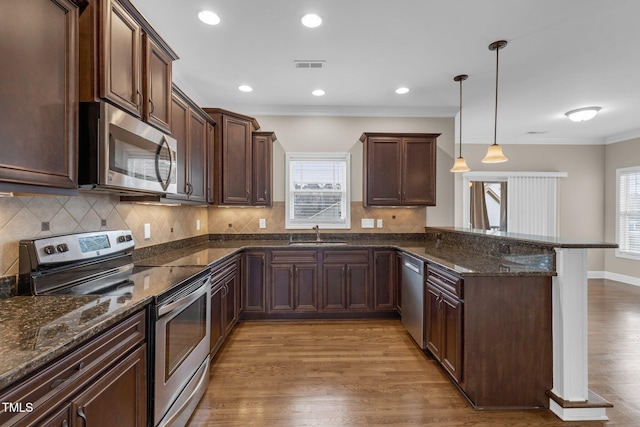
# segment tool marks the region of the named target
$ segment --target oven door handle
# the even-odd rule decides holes
[[[158,316],[159,318],[168,313],[179,308],[188,306],[199,298],[207,293],[208,288],[209,284],[208,280],[205,280],[202,286],[193,292],[187,295],[180,299],[168,304],[159,306],[158,309]]]

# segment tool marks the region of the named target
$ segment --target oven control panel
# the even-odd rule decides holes
[[[82,233],[48,237],[31,241],[30,242],[35,250],[39,264],[51,264],[64,263],[76,261],[87,260],[98,257],[132,250],[135,244],[130,230],[117,230],[113,231],[103,231]]]

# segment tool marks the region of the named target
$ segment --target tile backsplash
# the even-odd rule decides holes
[[[57,234],[108,229],[132,229],[136,247],[142,247],[208,234],[207,208],[187,206],[159,206],[124,203],[119,202],[119,196],[99,193],[82,193],[78,196],[71,197],[57,196],[25,196],[0,198],[0,276],[14,275],[18,273],[18,240],[42,237]],[[144,223],[149,223],[151,227],[151,239],[144,239]],[[200,230],[196,230],[196,220],[200,220]]]
[[[74,197],[54,196],[38,196],[0,197],[0,277],[16,275],[18,271],[18,240],[76,232],[110,229],[132,229],[137,248],[210,234],[240,234],[301,232],[297,230],[286,230],[284,216],[285,211],[284,202],[274,202],[273,208],[223,208],[188,206],[163,206],[122,203],[117,195],[84,192]],[[364,233],[423,233],[426,220],[426,208],[364,208],[361,202],[351,202],[351,230],[337,230],[337,232]],[[365,218],[373,219],[376,226],[378,218],[382,220],[383,228],[361,228],[361,220]],[[144,223],[151,224],[151,239],[144,239]],[[259,228],[259,221],[266,218],[266,229]],[[197,230],[197,221],[201,226]]]
[[[277,233],[302,232],[299,230],[286,230],[285,225],[285,209],[284,202],[274,202],[272,208],[209,208],[209,232],[213,234],[236,233]],[[353,233],[423,233],[426,222],[426,208],[365,208],[361,201],[351,202],[351,230],[335,230],[340,233],[348,232]],[[378,219],[382,220],[383,228],[361,228],[361,219],[373,219],[375,227]],[[259,228],[259,219],[266,219],[266,229]],[[330,233],[329,230],[323,233]]]

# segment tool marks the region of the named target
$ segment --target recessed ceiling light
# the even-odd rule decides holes
[[[572,110],[564,114],[570,119],[575,122],[587,121],[595,117],[602,107],[592,106],[594,107],[588,107]]]
[[[315,89],[317,90],[313,90],[312,93],[315,96],[321,96],[325,95],[325,91],[321,89]]]
[[[302,24],[306,27],[311,28],[315,28],[321,25],[322,21],[321,17],[316,14],[305,14],[301,19]]]
[[[397,94],[405,94],[409,92],[410,91],[409,88],[405,87],[400,87],[394,92]]]
[[[218,25],[221,21],[219,16],[215,13],[211,11],[205,10],[198,13],[198,18],[204,23],[210,25]]]
[[[244,92],[252,92],[253,90],[253,88],[251,86],[247,85],[241,85],[237,88],[241,91]]]

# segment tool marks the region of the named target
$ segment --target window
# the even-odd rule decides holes
[[[619,246],[615,254],[620,257],[636,259],[640,259],[640,167],[618,169],[616,172],[617,190],[617,201],[616,240]]]
[[[350,229],[350,153],[287,153],[286,158],[286,181],[285,208],[286,214],[285,223],[286,229],[308,229],[318,224],[320,228],[329,229]]]

